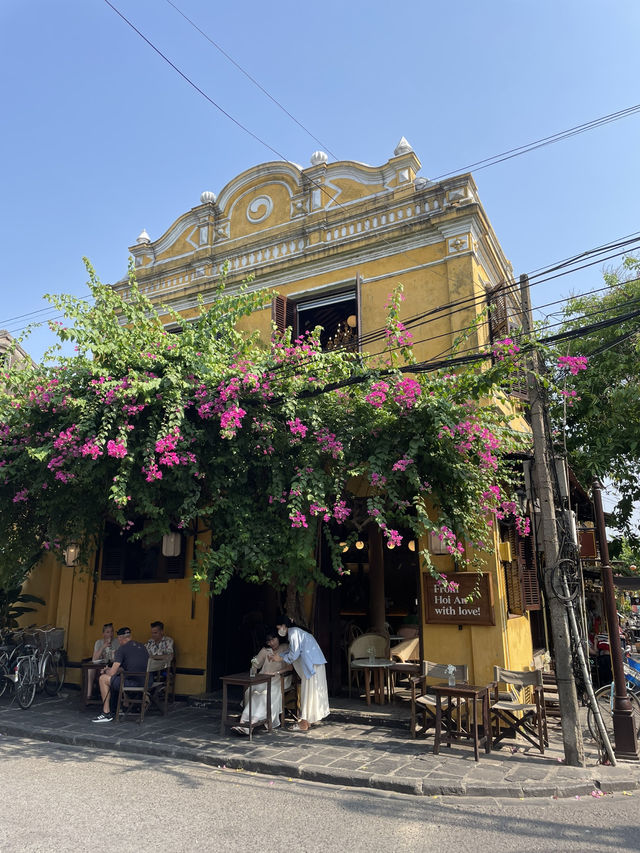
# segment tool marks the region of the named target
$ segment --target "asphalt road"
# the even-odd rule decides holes
[[[618,793],[596,798],[590,796],[568,800],[508,800],[409,796],[308,783],[160,759],[123,755],[10,738],[0,738],[0,853],[31,853],[35,851],[121,853],[212,851],[339,851],[376,853],[390,851],[472,850],[477,851],[640,851],[640,793]]]

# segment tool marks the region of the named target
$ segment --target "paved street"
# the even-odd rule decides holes
[[[499,800],[491,798],[422,797],[317,784],[287,777],[263,775],[212,768],[184,761],[113,754],[8,737],[0,738],[0,759],[4,792],[0,820],[0,853],[81,853],[98,850],[137,851],[242,851],[285,848],[302,851],[419,851],[439,848],[484,850],[519,849],[534,851],[604,851],[640,849],[639,794],[618,792],[598,798]]]
[[[355,699],[350,706],[335,699],[330,717],[307,734],[278,729],[271,733],[256,731],[253,742],[220,730],[220,707],[193,707],[179,701],[166,717],[156,714],[147,716],[142,726],[133,720],[98,725],[91,722],[96,708],[83,708],[77,691],[65,690],[54,699],[39,694],[33,706],[25,712],[6,697],[0,702],[0,735],[34,739],[113,753],[143,755],[204,765],[308,781],[409,794],[422,798],[450,794],[469,797],[572,797],[597,791],[618,792],[640,788],[640,762],[621,762],[613,768],[598,763],[593,741],[586,741],[587,767],[565,767],[557,720],[550,724],[550,745],[543,755],[525,744],[506,740],[500,748],[474,762],[472,748],[467,743],[441,749],[439,756],[433,754],[433,737],[411,739],[406,719],[390,717],[398,712],[390,705],[378,706],[380,717],[371,716],[377,712]]]

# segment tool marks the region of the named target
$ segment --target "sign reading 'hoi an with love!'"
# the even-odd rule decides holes
[[[447,580],[453,585],[443,584],[429,574],[423,574],[423,583],[426,623],[485,625],[495,625],[493,593],[490,573],[479,574],[475,572],[461,572],[448,575]],[[457,583],[457,589],[452,588]]]

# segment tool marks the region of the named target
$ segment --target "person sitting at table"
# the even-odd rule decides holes
[[[146,646],[149,656],[153,657],[161,655],[174,655],[174,642],[172,638],[164,634],[164,623],[161,621],[155,621],[150,624],[151,632],[151,638],[147,641]]]
[[[294,625],[292,621],[286,617],[281,617],[276,626],[280,638],[287,638],[289,645],[289,652],[273,655],[276,662],[292,663],[301,680],[301,716],[297,724],[291,730],[306,732],[312,724],[328,716],[330,712],[325,668],[326,660],[315,638],[308,632]]]
[[[97,663],[110,664],[114,659],[115,653],[119,646],[119,641],[114,635],[114,631],[113,622],[103,624],[102,632],[102,636],[95,641],[92,657],[92,663]],[[96,668],[89,668],[87,672],[87,699],[91,698],[95,679]]]
[[[249,735],[249,725],[265,721],[267,716],[267,689],[271,689],[271,715],[272,727],[279,727],[283,699],[281,685],[280,674],[291,671],[292,665],[275,660],[275,654],[281,654],[289,650],[289,645],[281,644],[276,630],[268,630],[265,637],[265,645],[251,661],[251,674],[265,674],[272,675],[272,680],[268,683],[259,684],[246,690],[244,696],[244,708],[239,725],[232,728],[237,734]],[[285,690],[291,685],[291,676],[286,676],[284,684]],[[251,690],[251,718],[249,714],[249,690]]]
[[[117,694],[120,687],[120,678],[126,677],[125,684],[132,686],[144,686],[145,675],[127,677],[127,673],[146,673],[149,654],[146,647],[137,641],[132,640],[130,627],[120,627],[117,632],[119,647],[115,654],[114,662],[103,670],[99,679],[99,683],[103,707],[102,713],[91,721],[95,723],[101,723],[112,722],[113,718],[111,711],[111,693]]]

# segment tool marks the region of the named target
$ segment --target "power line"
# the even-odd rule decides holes
[[[336,160],[340,159],[331,150],[327,145],[320,140],[310,131],[293,115],[287,110],[285,106],[267,91],[258,81],[205,32],[190,18],[170,0],[165,1],[195,29],[217,50],[246,77],[268,98],[312,139],[316,142]]]
[[[376,376],[392,375],[398,372],[403,373],[410,373],[433,372],[443,368],[450,368],[478,362],[491,358],[493,353],[489,352],[472,352],[465,355],[443,359],[436,358],[423,361],[416,364],[402,366],[396,369],[374,371]],[[548,344],[581,337],[591,332],[622,323],[640,316],[640,308],[621,317],[608,319],[587,326],[540,339],[537,343]],[[348,379],[337,382],[331,383],[323,388],[301,393],[300,397],[312,397],[352,385],[368,381],[371,377],[370,373],[365,375],[353,376]],[[522,348],[524,353],[536,347],[536,343],[531,343]]]
[[[432,180],[436,181],[471,170],[478,171],[516,157],[569,138],[640,112],[640,103],[589,121],[543,138],[475,162],[458,170],[445,172]]]

